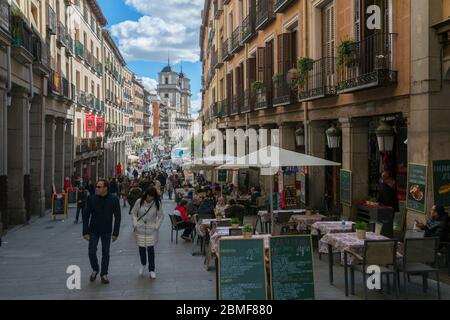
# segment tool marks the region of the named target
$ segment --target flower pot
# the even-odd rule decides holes
[[[238,229],[239,228],[239,224],[233,224],[230,226],[234,229]]]
[[[366,239],[366,230],[356,230],[356,235],[359,240],[363,240]]]
[[[306,215],[309,216],[313,215],[312,214],[312,210],[307,209],[306,211]]]
[[[222,216],[220,215],[216,215],[216,219],[217,221],[221,221],[222,220]]]
[[[244,239],[251,239],[253,235],[253,233],[251,232],[244,232],[243,235]]]

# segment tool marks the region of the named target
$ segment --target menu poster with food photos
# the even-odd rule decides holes
[[[407,200],[407,208],[421,213],[426,213],[426,201],[427,179],[427,165],[422,165],[409,163],[408,168],[408,177]]]
[[[433,161],[433,180],[434,200],[434,204],[439,205],[446,207],[450,207],[450,160],[441,160],[439,161]]]

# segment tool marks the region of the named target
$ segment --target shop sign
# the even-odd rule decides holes
[[[86,132],[94,132],[95,130],[95,115],[91,114],[89,114],[85,116],[86,122]]]
[[[450,160],[440,160],[438,161],[433,161],[433,180],[434,200],[434,204],[439,205],[446,207],[450,207]]]
[[[407,208],[421,213],[425,213],[426,209],[426,201],[427,179],[427,166],[425,165],[415,164],[409,163],[408,168],[408,176],[407,199]]]

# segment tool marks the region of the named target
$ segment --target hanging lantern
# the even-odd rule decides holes
[[[338,149],[340,146],[341,136],[341,132],[338,128],[337,129],[335,124],[331,124],[333,125],[328,129],[326,130],[327,142],[329,148],[332,149]]]
[[[87,168],[87,164],[85,162],[83,165],[84,170],[85,169]]]
[[[375,132],[377,137],[379,150],[381,152],[390,152],[393,150],[394,146],[395,131],[394,131],[393,127],[389,125],[386,121],[381,121],[379,126],[378,127]]]
[[[303,125],[297,129],[295,133],[296,141],[297,146],[304,146],[305,144],[305,134]]]
[[[91,165],[94,166],[96,165],[96,160],[94,159],[91,160]]]

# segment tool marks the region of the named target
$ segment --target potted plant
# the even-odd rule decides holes
[[[311,216],[313,211],[314,210],[310,207],[307,207],[306,210],[306,214],[307,216]]]
[[[338,54],[337,61],[337,65],[341,67],[345,66],[348,68],[354,67],[357,63],[357,59],[356,54],[357,43],[355,40],[351,39],[344,39],[338,47],[337,50],[338,51],[337,56]]]
[[[216,209],[215,212],[216,219],[217,221],[221,221],[222,219],[222,213],[220,209]]]
[[[231,221],[231,226],[234,230],[235,229],[239,228],[240,222],[241,221],[237,218],[232,218]]]
[[[312,70],[313,70],[314,64],[314,60],[308,57],[302,57],[297,60],[297,79],[296,84],[301,87],[304,86],[307,81],[307,73]]]
[[[243,233],[244,239],[251,239],[253,235],[253,227],[250,225],[245,225],[243,228]]]
[[[257,92],[262,88],[263,84],[261,81],[255,81],[251,84],[251,88],[253,92]]]
[[[366,222],[358,221],[360,222],[356,222],[355,225],[356,235],[358,239],[363,240],[366,238],[367,223]]]
[[[272,78],[273,82],[276,83],[280,82],[283,78],[283,74],[275,74]]]

